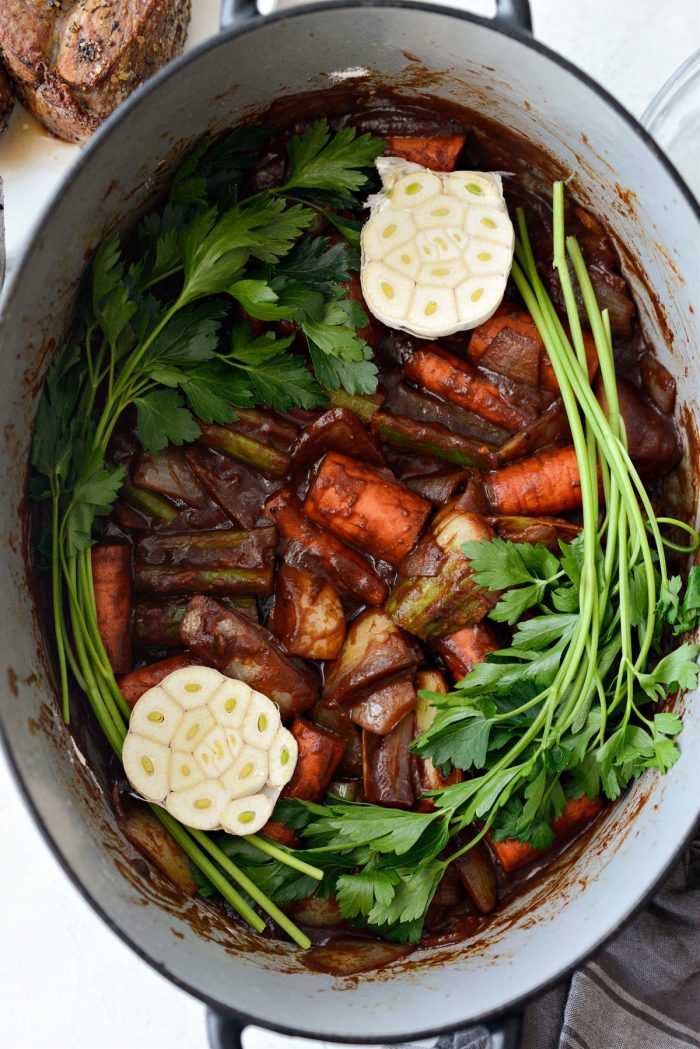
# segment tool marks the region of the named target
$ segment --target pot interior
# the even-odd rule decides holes
[[[569,68],[524,40],[499,33],[490,24],[426,6],[313,7],[245,28],[203,46],[153,79],[94,139],[43,218],[4,301],[0,338],[2,454],[2,534],[8,538],[0,569],[5,606],[2,657],[7,686],[0,697],[0,714],[8,749],[35,814],[76,882],[109,922],[162,972],[200,996],[268,1025],[328,1039],[388,1042],[467,1023],[521,998],[562,973],[616,928],[665,870],[695,822],[700,785],[700,709],[687,696],[681,760],[668,776],[646,775],[597,827],[572,861],[554,864],[543,879],[495,918],[482,938],[416,955],[380,973],[346,981],[306,970],[299,954],[285,944],[259,941],[194,901],[185,901],[142,863],[117,830],[100,763],[84,726],[74,739],[62,723],[26,569],[25,470],[38,389],[47,362],[68,321],[86,254],[108,230],[128,225],[159,189],[182,152],[205,132],[222,130],[283,97],[344,83],[371,97],[389,88],[409,99],[442,98],[476,111],[540,147],[554,171],[572,178],[570,190],[614,231],[649,339],[678,381],[681,418],[691,427],[696,413],[698,321],[697,215],[668,167],[622,112]]]

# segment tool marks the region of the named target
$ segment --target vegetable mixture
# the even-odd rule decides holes
[[[431,132],[374,135],[366,115],[280,127],[243,127],[195,147],[176,173],[166,199],[128,236],[111,235],[97,249],[83,281],[74,327],[50,366],[36,420],[31,483],[50,586],[51,622],[65,721],[89,706],[117,760],[115,803],[123,833],[185,892],[215,897],[258,931],[282,931],[302,947],[348,936],[365,938],[365,969],[388,960],[371,938],[411,945],[465,936],[648,768],[667,772],[677,759],[681,720],[665,700],[697,684],[699,647],[679,637],[700,623],[700,569],[692,569],[685,588],[678,570],[699,544],[693,528],[664,515],[662,478],[678,465],[683,450],[673,419],[675,383],[644,344],[614,249],[603,228],[555,183],[550,199],[516,179],[492,175],[471,153],[466,135],[436,115]],[[457,262],[440,243],[448,218],[466,243]],[[477,228],[481,194],[487,194],[493,228]],[[395,196],[439,194],[421,210]]]

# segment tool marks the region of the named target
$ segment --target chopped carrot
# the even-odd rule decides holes
[[[604,804],[600,797],[590,799],[585,795],[578,799],[568,799],[560,817],[552,822],[551,827],[558,840],[572,836],[580,830],[600,812]],[[489,834],[488,839],[489,845],[504,872],[508,873],[530,861],[547,850],[533,849],[529,844],[513,839],[502,841],[495,841]]]
[[[265,503],[265,512],[273,519],[282,540],[283,549],[278,552],[284,562],[299,564],[326,577],[342,593],[351,595],[363,603],[371,605],[381,605],[388,595],[388,589],[368,561],[362,555],[348,547],[334,535],[315,524],[304,512],[300,500],[290,489],[283,488]]]
[[[342,454],[329,452],[324,458],[305,500],[304,509],[312,520],[336,534],[342,539],[396,566],[415,544],[431,508],[429,503],[395,480],[389,472],[378,470]]]
[[[117,678],[117,684],[127,704],[132,708],[145,692],[159,684],[166,676],[178,669],[198,664],[200,661],[193,655],[186,653],[170,657],[137,669]]]
[[[402,158],[436,171],[451,171],[455,170],[458,157],[466,141],[466,134],[437,137],[399,136],[386,136],[388,155]]]
[[[533,414],[508,402],[496,386],[479,373],[468,361],[447,352],[436,345],[432,344],[415,351],[408,359],[404,367],[405,376],[417,385],[471,411],[510,432],[516,433],[534,418]]]
[[[333,733],[297,716],[291,726],[291,731],[297,741],[298,749],[298,758],[293,777],[283,792],[284,796],[314,802],[321,802],[336,769],[342,759],[345,748],[345,742]]]
[[[581,485],[576,453],[573,446],[546,448],[525,459],[504,466],[485,475],[484,485],[487,498],[493,510],[500,515],[517,516],[521,515],[544,516],[568,512],[580,508],[582,504]]]
[[[91,549],[92,574],[98,630],[111,666],[116,674],[127,673],[132,667],[131,625],[132,595],[131,550],[127,543],[99,543]]]
[[[437,646],[438,650],[455,681],[459,681],[472,670],[477,663],[484,662],[488,653],[497,650],[499,646],[497,639],[492,629],[483,622],[475,625],[465,627],[440,641]]]

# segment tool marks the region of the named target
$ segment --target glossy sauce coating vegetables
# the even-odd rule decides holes
[[[582,585],[569,585],[579,549],[590,534],[590,498],[607,499],[609,476],[578,469],[580,442],[559,347],[513,281],[495,313],[472,331],[425,344],[365,316],[356,254],[344,239],[362,216],[360,190],[382,145],[319,125],[307,132],[303,123],[265,145],[227,223],[262,208],[266,233],[239,275],[214,290],[211,260],[194,275],[184,266],[153,292],[166,303],[174,287],[208,289],[172,312],[190,352],[216,353],[196,365],[169,361],[175,386],[151,391],[170,405],[160,415],[134,404],[114,420],[103,463],[116,498],[113,515],[94,523],[92,622],[85,558],[75,553],[81,618],[71,618],[89,699],[112,746],[156,807],[146,821],[122,820],[125,832],[190,892],[190,884],[154,830],[164,826],[197,869],[200,892],[218,892],[256,929],[262,924],[233,883],[303,947],[309,942],[278,905],[310,928],[347,931],[347,922],[412,943],[494,910],[511,870],[579,831],[599,810],[606,785],[596,781],[586,799],[573,766],[551,781],[548,765],[536,819],[522,823],[522,787],[537,791],[538,757],[506,807],[497,791],[479,808],[479,783],[491,784],[506,741],[526,748],[537,703],[518,650],[537,668],[538,630],[554,629],[550,597],[556,581],[562,639],[575,635]],[[632,321],[614,253],[596,221],[575,210],[573,222],[593,260],[595,279],[615,303],[616,359],[623,373],[612,386],[609,360],[599,334],[565,319],[592,402],[624,420],[630,457],[656,497],[660,476],[679,459],[671,383],[630,335]],[[168,674],[196,675],[202,670],[272,699],[280,713],[269,723],[299,748],[296,770],[276,808],[273,794],[283,782],[281,757],[244,738],[247,794],[236,777],[243,769],[214,714],[167,695]],[[473,166],[464,130],[450,125],[405,135],[406,124],[386,138],[388,151],[421,165],[417,195],[443,181],[435,172]],[[281,183],[302,178],[304,159],[337,141],[363,161],[349,172],[331,151],[312,177],[334,194],[347,178],[348,206],[337,211],[322,197],[301,214]],[[678,727],[662,715],[652,742],[663,762]],[[223,826],[237,834],[260,829],[244,846],[209,837],[206,829]],[[313,895],[323,856],[333,865],[319,897]],[[178,716],[176,752],[165,737]],[[129,708],[134,708],[125,747],[120,748]],[[508,721],[516,703],[523,707],[519,724]],[[145,451],[158,417],[164,428]],[[544,634],[544,654],[561,641]],[[164,751],[188,755],[173,766]],[[213,207],[223,214],[232,202],[229,196]],[[515,274],[524,262],[522,231]],[[109,666],[120,675],[110,693]],[[551,261],[540,244],[543,273]],[[474,695],[489,697],[480,711]]]

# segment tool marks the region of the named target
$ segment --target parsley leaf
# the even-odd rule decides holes
[[[180,394],[171,388],[151,392],[133,399],[137,409],[136,431],[142,445],[147,451],[154,452],[161,450],[169,443],[177,445],[199,439],[200,431],[190,411],[185,408]]]
[[[357,135],[356,129],[350,127],[342,129],[332,135],[326,118],[321,118],[305,134],[292,137],[288,146],[290,173],[283,190],[327,190],[340,195],[355,193],[367,184],[368,177],[365,171],[383,151],[385,143],[369,134]]]

